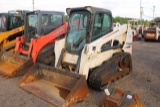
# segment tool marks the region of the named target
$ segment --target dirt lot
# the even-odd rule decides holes
[[[141,100],[146,106],[147,107],[159,107],[160,105],[160,54],[160,43],[156,42],[149,42],[145,43],[144,41],[137,41],[133,43],[133,72],[128,76],[122,79],[115,83],[116,86],[121,87],[121,88],[126,90],[130,90],[131,92],[138,93]],[[18,87],[18,81],[23,77],[19,77],[11,79],[0,78],[0,107],[52,107],[54,106],[29,93],[23,90]],[[90,96],[82,101],[75,104],[70,107],[99,107],[100,105],[100,101],[101,93],[103,92],[98,92],[94,90],[90,89]]]

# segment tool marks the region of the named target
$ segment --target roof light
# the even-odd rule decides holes
[[[87,6],[85,7],[87,11],[88,10],[91,14],[92,13],[91,8],[91,6]]]
[[[69,8],[67,8],[66,11],[67,14],[69,15],[71,11],[71,9]]]

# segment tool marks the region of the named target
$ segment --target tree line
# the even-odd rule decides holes
[[[113,17],[113,23],[119,22],[120,23],[127,24],[128,22],[128,20],[138,20],[138,19],[129,18],[125,17],[115,16],[117,17]],[[139,23],[142,23],[146,26],[150,26],[148,25],[154,21],[152,20],[150,20],[150,21],[142,19],[141,21],[139,20]],[[68,18],[68,15],[65,15],[65,19],[68,23],[69,16]],[[160,17],[157,17],[153,20],[157,21],[160,21]]]

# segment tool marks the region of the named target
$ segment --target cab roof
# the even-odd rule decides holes
[[[58,11],[48,11],[38,10],[34,10],[36,11],[32,11],[25,13],[27,14],[36,13],[49,14],[54,14],[52,13],[60,14],[64,15],[64,12]]]
[[[87,6],[83,7],[72,8],[68,8],[67,7],[66,12],[69,16],[71,12],[81,10],[86,10],[91,13],[95,14],[97,12],[107,12],[111,14],[111,11],[107,9],[101,8],[90,6]]]

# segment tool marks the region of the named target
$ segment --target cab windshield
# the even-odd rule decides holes
[[[15,15],[9,17],[9,30],[11,30],[19,27],[23,25],[24,21],[23,16],[21,15],[16,15],[14,16]]]
[[[36,38],[40,36],[45,35],[51,32],[55,29],[59,27],[63,24],[63,16],[58,14],[42,14],[40,18],[38,18],[38,14],[29,14],[27,20],[28,20],[27,23],[28,27],[27,25],[27,34],[28,38],[27,38],[29,42],[31,39],[32,38]],[[39,19],[40,21],[37,20]]]
[[[30,40],[30,38],[34,38],[35,34],[36,36],[37,31],[38,27],[37,29],[38,25],[38,15],[36,14],[29,14],[27,17],[27,32],[28,40]]]
[[[69,26],[69,30],[66,41],[66,47],[68,51],[72,52],[76,52],[76,53],[82,50],[86,42],[86,41],[85,37],[86,39],[87,21],[88,23],[89,12],[85,11],[81,11],[77,12],[73,12],[70,17]]]

